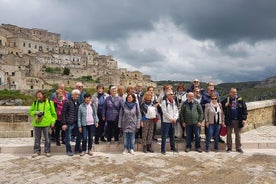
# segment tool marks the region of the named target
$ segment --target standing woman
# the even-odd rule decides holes
[[[217,101],[217,95],[213,94],[212,96],[211,94],[211,101],[209,105],[205,108],[205,113],[204,111],[205,117],[205,124],[207,128],[206,145],[206,152],[209,152],[210,142],[212,135],[214,135],[214,151],[216,152],[218,151],[219,135],[220,130],[221,126],[225,126],[224,121],[224,116],[223,111],[220,104]]]
[[[41,139],[41,135],[43,131],[43,134],[45,139],[45,143],[44,150],[47,157],[51,156],[50,155],[50,148],[49,127],[53,127],[57,118],[56,112],[55,109],[54,104],[51,100],[47,99],[46,95],[43,91],[39,90],[36,94],[36,99],[33,103],[29,111],[30,116],[32,116],[32,123],[34,127],[35,135],[34,149],[34,153],[32,156],[33,158],[39,156],[41,152],[41,145],[40,147]]]
[[[141,104],[140,108],[142,116],[141,127],[143,128],[142,131],[142,138],[143,152],[147,153],[148,152],[154,153],[153,152],[152,146],[153,128],[155,123],[154,122],[157,116],[157,111],[156,106],[157,108],[158,103],[157,103],[153,105],[152,98],[152,93],[148,91],[144,94],[144,100]]]
[[[99,120],[97,116],[97,112],[95,102],[91,102],[91,96],[89,93],[85,93],[87,94],[84,94],[84,102],[79,106],[78,113],[78,128],[80,133],[82,133],[82,151],[80,155],[80,156],[84,156],[86,154],[87,144],[87,136],[88,138],[88,155],[92,156],[93,155],[92,150],[93,137],[95,132],[95,128],[99,126],[98,125]]]
[[[124,148],[123,154],[129,153],[128,152],[128,151],[132,154],[134,154],[134,150],[135,134],[136,130],[140,128],[140,111],[136,102],[136,99],[135,94],[128,94],[126,97],[126,101],[122,104],[122,108],[121,108],[119,116],[119,120],[118,127],[121,128],[122,128],[124,139]]]
[[[122,99],[122,98],[118,96],[117,92],[117,88],[116,86],[112,86],[110,89],[110,96],[107,97],[104,103],[103,108],[102,117],[104,121],[107,121],[107,140],[109,145],[111,142],[112,137],[114,136],[114,140],[118,143],[119,139],[119,130],[118,126],[119,112],[121,107]]]

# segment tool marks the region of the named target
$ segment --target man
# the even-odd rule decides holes
[[[167,136],[169,135],[170,141],[170,146],[172,151],[174,152],[178,152],[179,151],[175,148],[175,144],[174,137],[176,124],[178,116],[178,108],[175,102],[172,90],[168,90],[167,92],[166,90],[166,98],[161,102],[161,106],[163,114],[163,121],[161,125],[162,140],[161,145],[161,152],[164,156],[166,153],[166,148],[165,150],[166,140]]]
[[[65,131],[65,139],[66,151],[68,156],[73,156],[73,153],[71,149],[70,140],[72,132],[77,125],[77,118],[79,105],[80,105],[77,100],[80,94],[80,92],[78,89],[74,89],[71,94],[73,96],[69,100],[65,102],[63,107],[62,110],[62,130]],[[76,131],[76,136],[77,136],[75,148],[75,152],[81,152],[80,147],[80,143],[81,139],[79,131]]]
[[[139,104],[139,106],[141,105],[143,98],[144,92],[142,87],[142,83],[137,83],[136,88],[136,92],[134,93],[136,93]],[[135,135],[135,137],[136,139],[141,138],[142,138],[142,127],[140,127],[137,131]]]
[[[194,99],[194,94],[190,91],[187,96],[187,100],[182,104],[179,116],[180,121],[182,124],[186,129],[186,147],[185,152],[187,152],[191,151],[191,147],[192,137],[195,137],[195,150],[201,153],[202,152],[200,142],[200,130],[201,124],[203,120],[203,111],[200,104],[196,101]]]
[[[194,79],[193,83],[189,89],[187,89],[187,94],[189,92],[193,92],[194,88],[199,88],[200,90],[200,94],[202,95],[203,94],[205,90],[200,86],[200,82],[199,79],[195,78],[197,79]]]
[[[63,92],[64,97],[66,97],[68,99],[70,95],[65,89],[65,87],[64,83],[60,83],[59,85],[58,83],[58,89],[62,90]],[[57,98],[56,92],[57,91],[53,92],[51,96],[51,100],[55,99],[56,98]]]
[[[237,94],[237,89],[235,88],[231,88],[229,94],[229,96],[222,101],[222,105],[225,117],[225,122],[227,129],[227,152],[231,152],[232,150],[232,132],[234,128],[235,137],[235,141],[236,151],[243,154],[243,150],[241,148],[241,142],[240,131],[242,127],[246,124],[247,116],[247,107],[245,103],[241,97]]]

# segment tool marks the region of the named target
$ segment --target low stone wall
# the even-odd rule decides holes
[[[0,106],[0,138],[25,137],[31,137],[33,128],[31,122],[31,118],[28,114],[29,110],[29,106]],[[265,125],[272,124],[276,125],[276,99],[272,100],[260,101],[251,102],[247,103],[248,113],[248,118],[246,126],[241,131],[246,131]]]

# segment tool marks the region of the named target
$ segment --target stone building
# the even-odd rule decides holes
[[[6,24],[1,24],[0,29],[0,89],[16,89],[21,90],[36,89],[50,89],[54,83],[55,84],[63,82],[69,86],[74,87],[75,83],[80,80],[81,77],[91,77],[93,81],[100,82],[107,86],[110,84],[128,86],[141,82],[144,86],[157,85],[151,81],[150,76],[146,76],[137,70],[132,72],[125,69],[118,69],[118,62],[111,56],[99,55],[88,42],[75,42],[68,40],[62,40],[60,34],[48,32],[47,30],[22,28],[14,25]],[[70,71],[70,75],[63,75],[64,68],[68,68]],[[95,82],[92,85],[87,82],[86,86],[95,86]]]

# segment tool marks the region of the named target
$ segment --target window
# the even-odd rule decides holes
[[[0,45],[2,45],[2,40],[0,40]]]
[[[27,44],[23,43],[23,47],[25,47],[25,45]]]
[[[30,86],[30,89],[33,89],[33,86]]]
[[[31,44],[29,42],[29,48],[31,48]]]
[[[12,76],[16,75],[15,74],[15,72],[12,72]]]
[[[14,47],[16,47],[16,42],[13,43]]]
[[[31,50],[28,50],[29,55],[31,52]]]
[[[35,49],[37,49],[37,45],[35,45]]]

